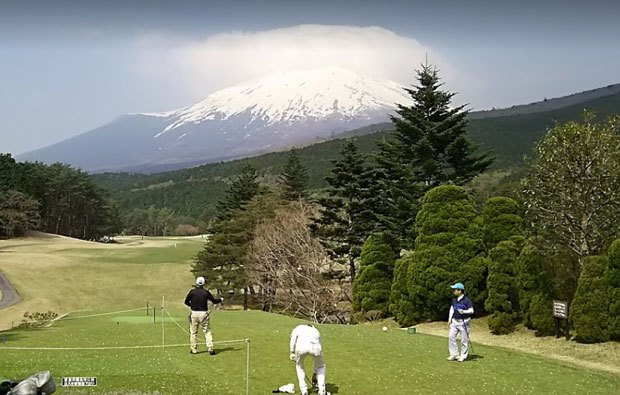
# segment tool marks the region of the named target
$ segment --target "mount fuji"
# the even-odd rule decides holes
[[[167,112],[126,114],[103,126],[56,144],[18,156],[18,160],[35,160],[47,163],[58,162],[67,163],[91,172],[116,171],[151,171],[158,168],[178,168],[253,155],[335,137],[346,131],[388,121],[397,104],[409,104],[411,99],[399,84],[393,81],[370,78],[353,71],[337,68],[326,68],[315,70],[277,73],[258,80],[221,90],[190,106]]]

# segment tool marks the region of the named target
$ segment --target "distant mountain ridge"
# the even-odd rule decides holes
[[[607,86],[593,89],[556,98],[546,99],[539,101],[521,105],[516,105],[506,108],[476,111],[470,113],[470,119],[479,119],[527,114],[550,111],[566,107],[604,97],[613,95],[620,94],[620,84],[612,84]]]
[[[231,87],[214,93],[195,104],[176,110],[159,113],[143,113],[127,114],[104,126],[48,147],[21,155],[18,160],[38,160],[46,163],[60,161],[94,172],[125,170],[146,170],[155,167],[214,162],[279,150],[294,145],[332,138],[345,131],[389,120],[388,114],[394,113],[397,103],[406,103],[411,100],[398,84],[392,81],[374,79],[349,70],[337,68],[326,68],[313,70],[278,73],[253,82]]]

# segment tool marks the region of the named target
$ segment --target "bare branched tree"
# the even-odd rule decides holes
[[[312,216],[316,214],[315,208],[302,201],[296,201],[276,211],[275,217],[257,226],[250,244],[248,259],[245,269],[250,283],[259,288],[265,310],[271,310],[275,304],[280,309],[310,318],[314,322],[344,322],[346,293],[344,284],[330,279],[329,274],[333,272],[334,265],[319,242],[313,238],[308,226]]]

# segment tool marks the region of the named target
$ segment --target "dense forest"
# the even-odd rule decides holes
[[[97,239],[103,236],[118,233],[121,229],[120,219],[116,206],[108,199],[104,190],[96,185],[87,174],[63,164],[46,165],[39,163],[18,163],[8,154],[0,154],[0,236],[10,237],[18,235],[29,229],[36,229],[46,232],[84,239]]]

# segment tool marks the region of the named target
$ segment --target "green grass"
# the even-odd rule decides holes
[[[393,330],[384,333],[376,326],[319,326],[323,338],[329,387],[334,394],[448,394],[459,393],[492,394],[616,394],[620,384],[620,377],[580,369],[542,358],[496,348],[476,346],[475,352],[483,357],[461,364],[445,361],[447,346],[445,339],[427,335],[409,335],[405,331]],[[0,377],[23,377],[37,370],[50,369],[58,380],[63,376],[96,376],[99,380],[98,392],[178,393],[243,394],[245,386],[245,344],[217,346],[218,354],[213,357],[205,353],[192,356],[186,347],[138,350],[68,351],[12,351],[0,349]],[[250,378],[252,394],[265,394],[279,386],[296,380],[294,365],[288,359],[288,339],[291,329],[302,321],[288,317],[259,312],[219,311],[213,313],[212,324],[215,340],[251,338],[251,367]],[[154,324],[145,311],[76,320],[59,321],[51,328],[5,332],[8,342],[4,346],[61,346],[75,347],[149,345],[161,344],[161,320]],[[165,325],[166,344],[188,343],[187,335],[168,319]],[[178,310],[174,314],[181,326],[186,327],[186,311]]]

